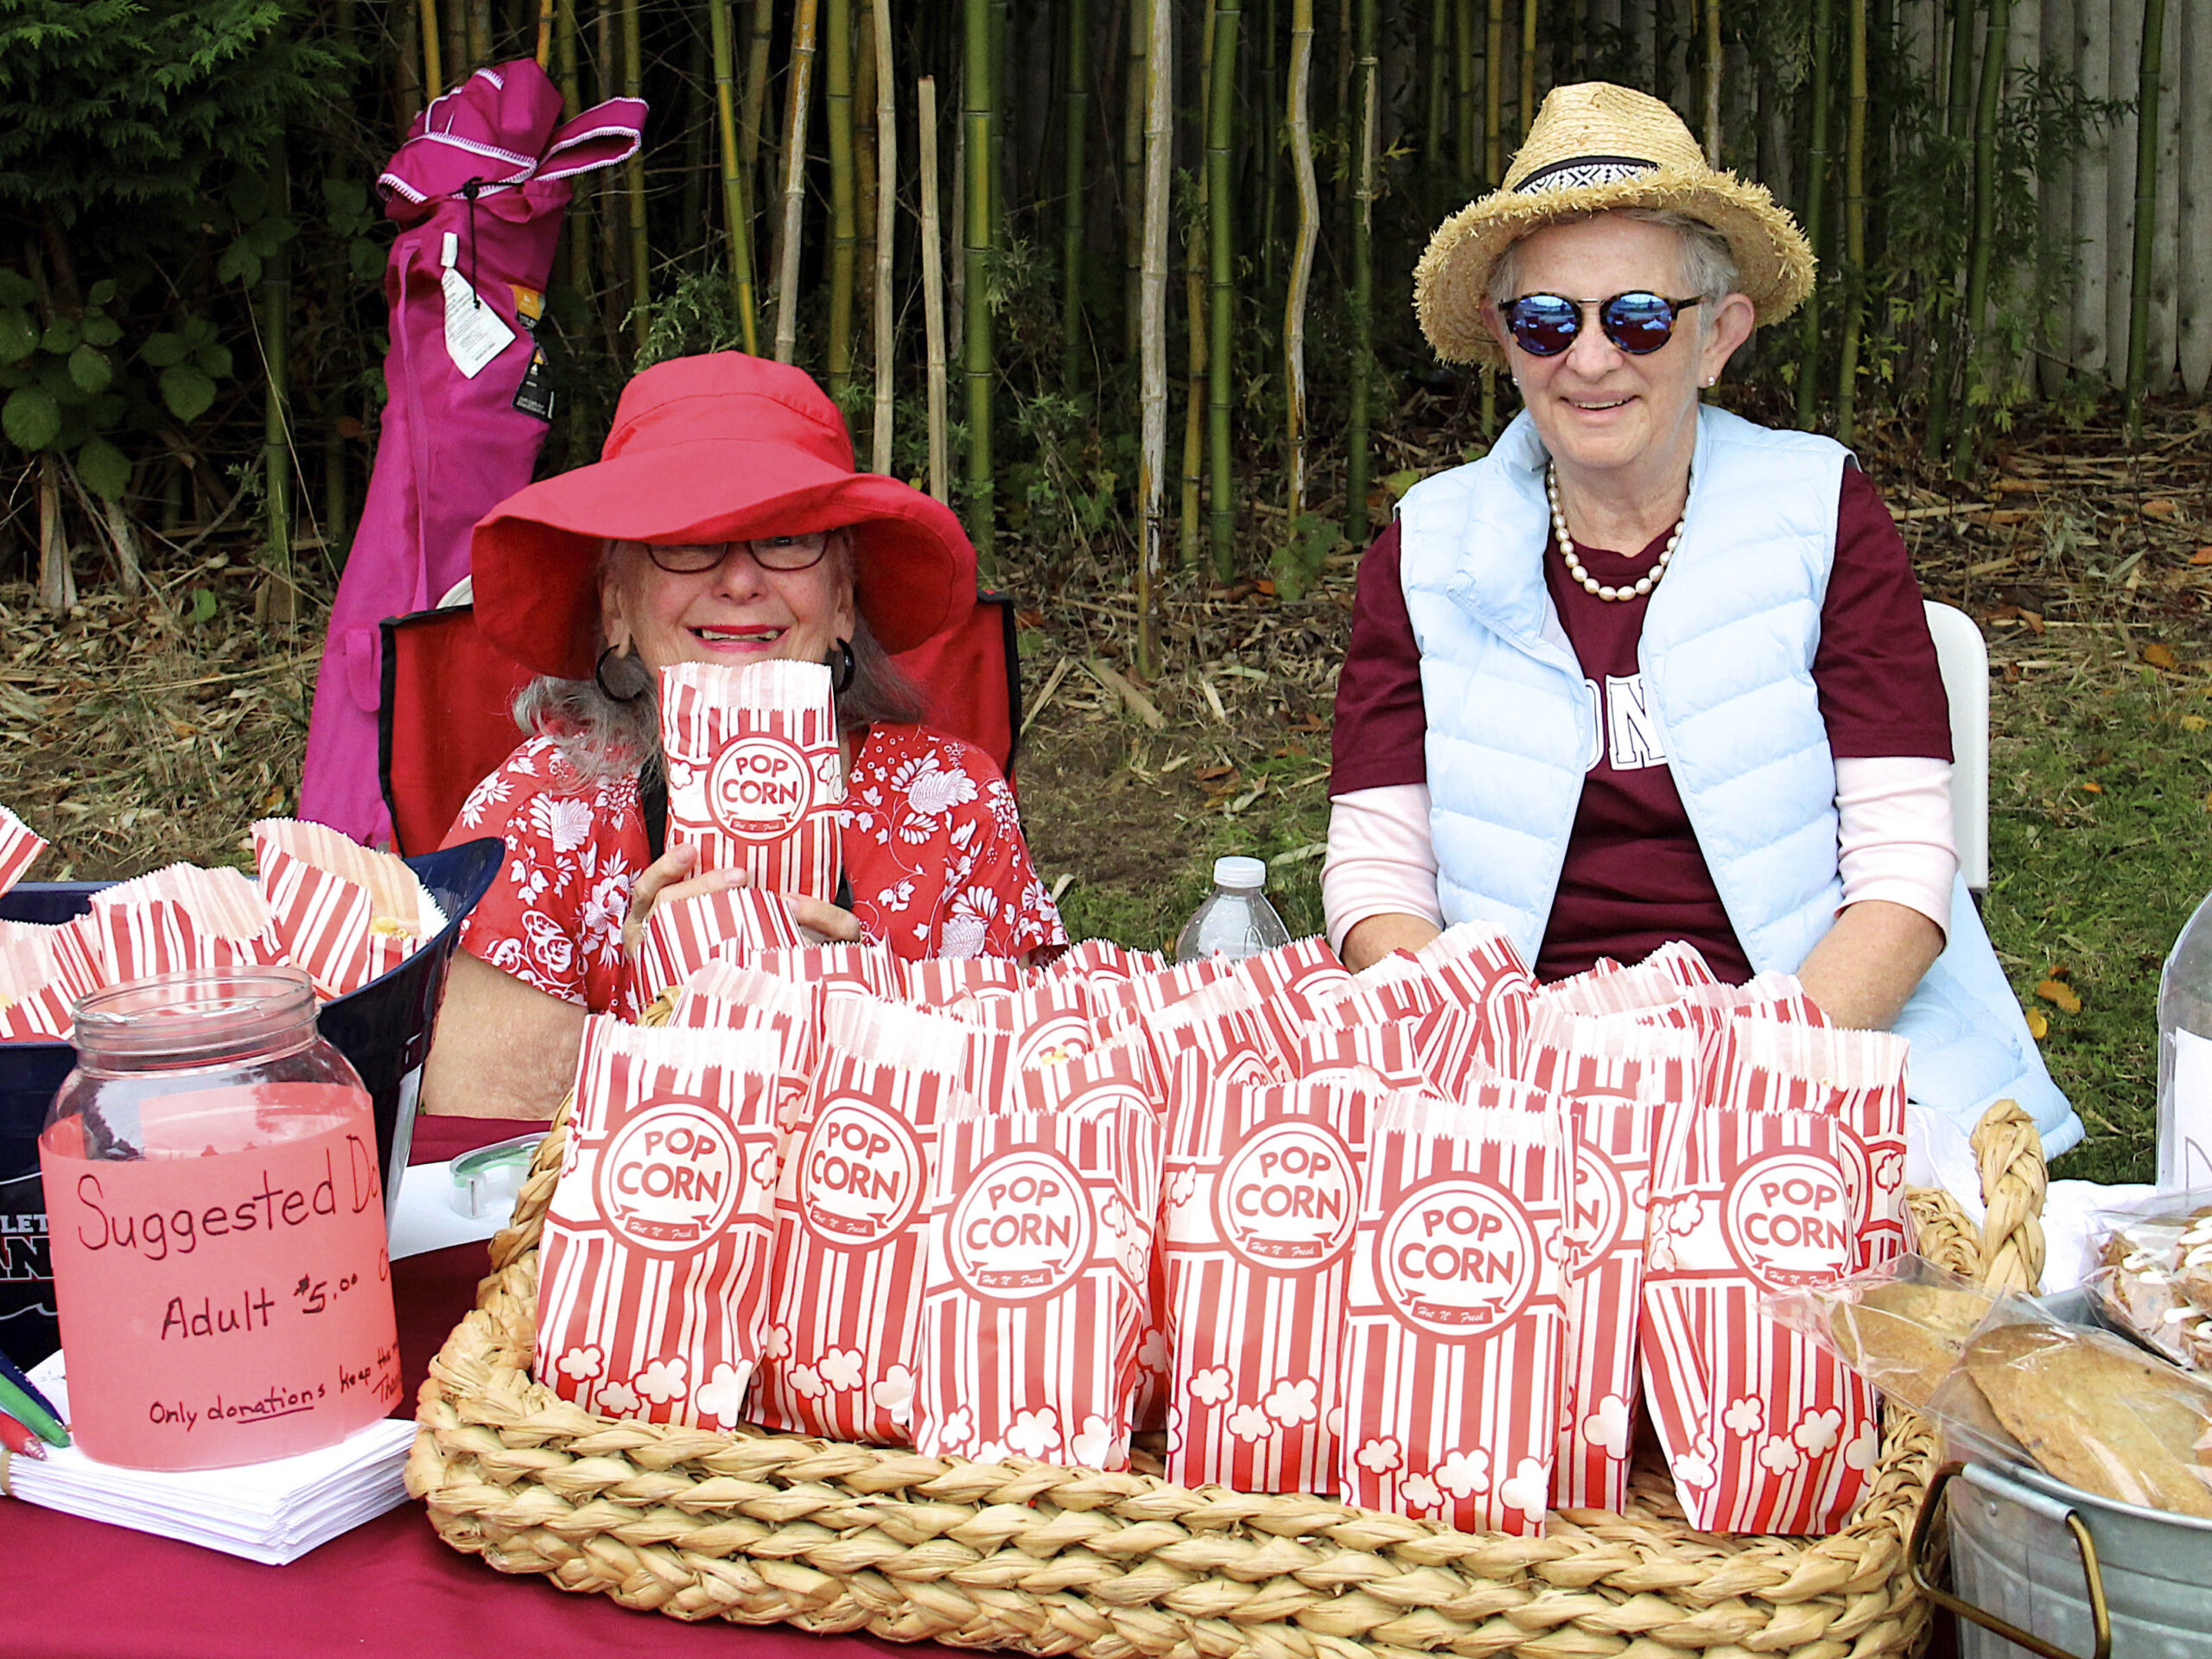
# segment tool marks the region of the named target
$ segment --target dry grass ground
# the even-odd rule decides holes
[[[2164,410],[2133,455],[2113,429],[2017,432],[1971,486],[1916,481],[1885,461],[1886,434],[1870,434],[1861,450],[1902,521],[1927,589],[1981,621],[1993,657],[1993,889],[1986,913],[2016,988],[2047,1025],[2046,1055],[2091,1124],[2091,1144],[2060,1172],[2113,1177],[2145,1173],[2157,969],[2176,931],[2212,878],[2212,411]],[[1135,617],[1121,570],[1062,554],[1051,565],[1011,557],[1001,580],[1024,599],[1024,678],[1032,713],[1018,776],[1037,859],[1077,931],[1157,945],[1198,901],[1217,853],[1255,852],[1274,862],[1277,897],[1294,931],[1317,928],[1332,695],[1350,609],[1355,558],[1333,559],[1309,598],[1286,604],[1260,585],[1181,583],[1167,601],[1166,669],[1140,683],[1129,658]],[[320,628],[288,641],[254,626],[255,572],[239,553],[156,573],[160,596],[116,594],[86,553],[79,569],[87,599],[66,620],[39,611],[26,583],[0,584],[0,798],[55,842],[37,876],[118,877],[178,860],[245,862],[246,825],[293,803]],[[1465,439],[1440,429],[1392,440],[1406,479],[1451,462]]]

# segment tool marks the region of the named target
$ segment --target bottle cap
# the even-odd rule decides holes
[[[1217,859],[1213,868],[1213,880],[1217,887],[1235,890],[1263,890],[1266,885],[1267,866],[1262,859],[1244,856],[1224,856]]]

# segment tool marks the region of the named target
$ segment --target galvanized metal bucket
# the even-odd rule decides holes
[[[1959,1616],[1961,1659],[2021,1659],[2024,1651],[2046,1659],[2212,1659],[2212,1522],[2107,1500],[2031,1471],[1954,1463],[1939,1471],[1925,1500],[1910,1547],[1911,1572],[1923,1593]],[[1928,1537],[1939,1497],[1948,1490],[1953,1591],[1932,1584],[1926,1571]]]

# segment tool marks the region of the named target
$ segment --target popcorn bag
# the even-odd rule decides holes
[[[1012,995],[964,995],[945,1005],[946,1014],[1009,1035],[1010,1064],[1016,1072],[1054,1065],[1090,1053],[1096,1043],[1090,1020],[1088,1000],[1079,982],[1039,983]]]
[[[286,959],[269,905],[250,879],[233,868],[205,869],[180,863],[94,893],[85,926],[103,983],[111,983],[178,972],[281,963]]]
[[[1371,1135],[1351,1274],[1348,1327],[1339,1376],[1344,1413],[1338,1474],[1340,1496],[1354,1504],[1435,1520],[1462,1530],[1541,1534],[1552,1483],[1564,1318],[1560,1266],[1564,1154],[1557,1113],[1543,1097],[1517,1084],[1485,1084],[1471,1092],[1465,1109],[1430,1096],[1399,1092],[1384,1104]]]
[[[1094,1116],[985,1114],[971,1103],[958,1108],[940,1124],[940,1154],[931,1184],[930,1246],[916,1369],[912,1443],[921,1453],[995,1463],[1010,1455],[1108,1471],[1126,1469],[1142,1309],[1142,1281],[1158,1199],[1157,1119],[1139,1103]]]
[[[99,986],[101,976],[86,944],[86,935],[78,923],[56,926],[0,919],[0,1041],[67,1040],[73,1033],[75,1001]]]
[[[48,843],[4,807],[0,807],[0,894],[14,887]]]
[[[1020,963],[1007,957],[933,957],[904,964],[906,999],[921,1006],[944,1008],[969,999],[980,1002],[1014,999],[1025,988],[1027,973]]]
[[[1510,940],[1501,932],[1481,923],[1462,923],[1445,931],[1415,953],[1414,958],[1442,992],[1476,1015],[1478,1027],[1474,1046],[1477,1056],[1503,1075],[1518,1073],[1536,995],[1535,978]]]
[[[1541,1010],[1531,1032],[1529,1077],[1538,1089],[1566,1103],[1569,1167],[1566,1198],[1563,1266],[1568,1342],[1562,1377],[1554,1507],[1622,1510],[1627,1502],[1638,1390],[1638,1338],[1652,1162],[1660,1122],[1690,1102],[1698,1046],[1690,1033]]]
[[[321,995],[331,999],[353,993],[397,966],[444,925],[442,916],[410,868],[397,856],[365,848],[326,825],[286,819],[264,819],[251,827],[260,888],[273,915],[274,933],[290,961],[308,973]]]
[[[660,723],[668,775],[668,845],[697,845],[700,871],[727,868],[747,871],[756,888],[830,900],[836,893],[840,861],[836,807],[844,796],[844,783],[830,670],[817,664],[776,660],[736,667],[683,663],[661,671]]]
[[[1350,1264],[1370,1119],[1387,1095],[1371,1075],[1368,1090],[1328,1082],[1216,1089],[1198,1110],[1184,1113],[1166,1159],[1161,1250],[1167,1269],[1167,1321],[1173,1361],[1166,1478],[1185,1487],[1219,1483],[1246,1492],[1333,1491],[1338,1464],[1338,1388]]]
[[[603,1415],[727,1429],[741,1419],[761,1349],[779,1135],[773,1115],[778,1048],[769,1034],[645,1029],[597,1015],[586,1021],[564,1162],[545,1215],[538,1295],[537,1376],[561,1395]]]
[[[914,1384],[913,1350],[920,1308],[929,1185],[941,1120],[967,1092],[968,1045],[959,1023],[889,1004],[849,1001],[825,1009],[819,1065],[777,1188],[773,1310],[753,1414],[766,1427],[849,1441],[905,1445]]]
[[[899,1000],[904,985],[898,960],[880,946],[861,943],[842,942],[818,945],[767,949],[758,953],[748,965],[797,982],[830,988],[849,987],[884,1000]]]
[[[1671,1116],[1655,1160],[1641,1344],[1646,1395],[1690,1527],[1736,1533],[1830,1533],[1847,1521],[1880,1450],[1872,1389],[1808,1338],[1763,1316],[1762,1297],[1834,1280],[1850,1270],[1856,1239],[1838,1123],[1810,1110],[1745,1111],[1704,1106]]]
[[[1847,1272],[1864,1271],[1904,1253],[1906,1216],[1904,1195],[1907,1040],[1891,1033],[1785,1022],[1740,1014],[1728,1020],[1718,1040],[1712,1096],[1718,1104],[1740,1110],[1808,1109],[1834,1119],[1839,1129],[1838,1150],[1853,1205],[1855,1248]]]
[[[778,893],[755,887],[719,889],[656,903],[648,914],[638,950],[625,968],[632,978],[635,1006],[645,1009],[669,987],[683,984],[710,962],[747,963],[767,950],[801,948],[804,941],[786,901]]]

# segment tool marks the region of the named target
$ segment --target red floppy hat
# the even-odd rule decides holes
[[[848,528],[854,541],[856,607],[887,651],[901,652],[961,622],[974,607],[976,554],[957,517],[944,504],[890,476],[855,472],[851,442],[841,412],[806,372],[791,365],[731,352],[669,359],[638,373],[624,389],[601,461],[531,485],[499,505],[474,528],[472,584],[478,626],[506,652],[537,671],[574,680],[592,677],[601,600],[595,573],[607,540],[692,545]]]

